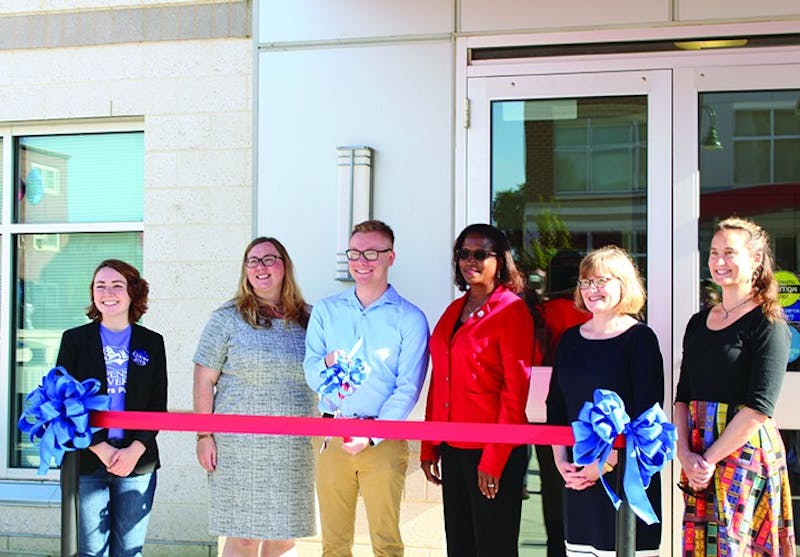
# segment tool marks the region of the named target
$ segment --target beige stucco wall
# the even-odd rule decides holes
[[[238,277],[241,252],[251,235],[252,157],[252,40],[244,38],[115,44],[58,49],[0,50],[0,63],[4,78],[0,84],[0,122],[21,122],[87,119],[100,122],[128,116],[141,123],[145,139],[144,238],[143,272],[151,285],[151,308],[143,322],[164,335],[167,347],[170,410],[191,410],[192,358],[197,339],[211,309],[233,294]],[[205,475],[195,461],[193,434],[163,432],[159,438],[163,463],[148,537],[160,543],[148,548],[150,555],[206,555],[217,543],[207,535]],[[57,547],[58,508],[0,505],[0,548],[39,550]],[[46,537],[38,540],[24,539],[29,533]]]
[[[92,9],[103,9],[138,8],[152,6],[198,4],[202,3],[183,0],[0,0],[0,14],[11,14],[34,13],[68,11],[84,11]],[[204,0],[203,4],[226,4],[229,0]]]

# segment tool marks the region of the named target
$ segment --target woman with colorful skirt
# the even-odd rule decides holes
[[[710,248],[708,264],[712,279],[721,289],[722,295],[719,303],[694,315],[687,325],[683,342],[683,356],[673,415],[678,431],[677,455],[682,468],[680,488],[684,492],[683,555],[695,557],[716,556],[771,556],[792,557],[796,555],[790,492],[784,445],[772,417],[788,361],[790,334],[779,303],[768,236],[760,226],[746,219],[728,218],[717,224]]]

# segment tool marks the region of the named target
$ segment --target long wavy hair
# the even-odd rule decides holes
[[[284,276],[280,296],[283,309],[283,319],[285,323],[294,322],[300,325],[303,329],[307,328],[310,314],[309,309],[295,280],[293,263],[284,245],[273,237],[262,236],[254,239],[245,248],[241,263],[240,278],[235,299],[235,305],[245,321],[255,328],[270,328],[272,319],[280,313],[276,307],[266,306],[260,303],[248,279],[245,260],[252,249],[256,246],[263,243],[270,243],[275,247],[282,259],[284,267]]]
[[[460,291],[465,292],[468,288],[467,283],[460,270],[457,251],[463,247],[464,242],[468,236],[478,236],[487,239],[490,244],[490,248],[496,255],[498,265],[495,280],[495,286],[502,285],[516,293],[522,292],[524,288],[524,280],[513,259],[510,243],[504,233],[494,226],[482,223],[476,223],[468,226],[460,233],[454,244],[452,260],[454,271],[454,281]]]
[[[127,285],[127,293],[131,300],[128,312],[128,323],[136,323],[145,314],[148,309],[149,284],[140,274],[137,268],[121,260],[115,259],[108,259],[101,262],[95,269],[89,286],[90,304],[87,308],[86,313],[87,317],[93,321],[98,322],[102,320],[102,315],[94,303],[94,281],[97,274],[102,268],[110,268],[118,272],[125,278]]]
[[[714,233],[731,230],[744,233],[747,239],[746,244],[751,254],[761,254],[761,261],[755,269],[751,278],[753,299],[761,306],[764,315],[771,321],[785,320],[785,316],[778,300],[778,284],[774,274],[774,259],[770,245],[769,236],[763,228],[751,220],[738,217],[729,217],[719,222],[714,229]]]

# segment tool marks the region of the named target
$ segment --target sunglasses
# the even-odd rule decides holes
[[[485,260],[490,256],[496,256],[497,253],[483,249],[470,250],[465,248],[459,248],[455,253],[459,260],[466,260],[471,257],[480,262]]]

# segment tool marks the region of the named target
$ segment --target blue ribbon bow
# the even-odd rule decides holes
[[[323,381],[317,390],[321,397],[318,406],[322,412],[336,414],[340,409],[342,400],[347,396],[352,395],[355,391],[367,378],[371,370],[370,366],[360,358],[351,359],[346,356],[340,355],[334,365],[324,370],[320,375]]]
[[[90,378],[80,382],[73,378],[62,366],[52,368],[43,379],[42,384],[27,395],[24,404],[25,408],[18,422],[18,427],[35,444],[39,444],[40,463],[37,474],[42,476],[49,469],[51,456],[55,459],[56,464],[60,466],[65,452],[88,448],[91,442],[92,433],[101,428],[89,428],[89,410],[108,410],[110,406],[110,398],[104,394],[97,394],[101,386],[97,379]]]
[[[632,422],[625,410],[624,403],[616,393],[610,390],[596,389],[593,396],[594,403],[585,402],[576,421],[572,422],[575,444],[573,451],[575,463],[584,466],[597,462],[601,473],[601,482],[609,498],[616,509],[620,506],[621,499],[610,487],[602,476],[602,471],[617,435],[626,434],[626,464],[623,477],[623,487],[628,503],[635,514],[649,525],[659,521],[645,492],[654,474],[662,469],[666,463],[674,458],[677,433],[675,426],[671,424],[657,402]]]

